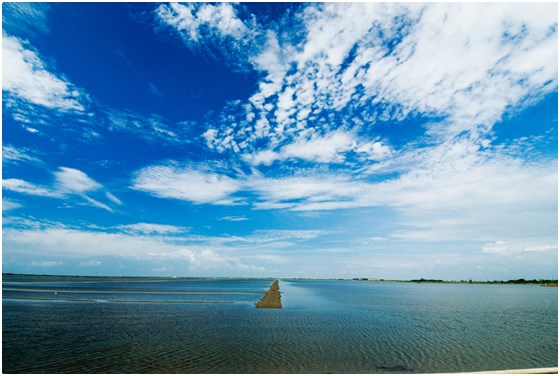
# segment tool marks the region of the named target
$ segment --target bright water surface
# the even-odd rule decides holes
[[[557,289],[528,285],[423,284],[344,281],[280,281],[283,309],[256,309],[255,305],[272,280],[166,280],[119,278],[74,278],[3,276],[2,356],[4,373],[367,373],[447,372],[547,367],[557,366],[558,342]]]

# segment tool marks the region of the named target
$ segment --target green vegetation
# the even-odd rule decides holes
[[[558,286],[558,280],[540,279],[539,280],[535,279],[529,280],[523,279],[519,279],[503,281],[498,280],[490,281],[476,281],[470,280],[452,281],[448,281],[436,279],[427,279],[422,278],[410,280],[410,282],[421,283],[465,283],[488,284],[535,284],[547,286]]]

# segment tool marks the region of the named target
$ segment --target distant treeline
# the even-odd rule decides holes
[[[546,280],[542,279],[538,280],[534,279],[532,280],[519,279],[515,280],[509,280],[504,283],[519,284],[558,284],[558,280]]]
[[[426,279],[422,278],[410,280],[410,282],[423,283],[423,282],[430,283],[462,283],[495,284],[529,284],[552,285],[558,285],[558,280],[538,279],[540,280],[535,279],[529,280],[523,279],[519,279],[503,281],[502,280],[486,281],[460,280],[462,281],[448,281],[437,279]]]

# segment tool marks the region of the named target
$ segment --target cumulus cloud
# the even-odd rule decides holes
[[[230,37],[234,39],[243,39],[249,31],[247,27],[237,16],[231,3],[221,3],[216,5],[191,3],[185,4],[173,3],[159,6],[156,12],[162,21],[174,27],[180,31],[186,40],[197,42],[202,38],[205,32],[210,33],[217,33],[221,38]]]

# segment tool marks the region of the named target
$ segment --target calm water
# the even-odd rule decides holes
[[[4,373],[366,373],[448,372],[557,366],[558,342],[557,289],[535,286],[385,283],[342,281],[280,281],[283,309],[256,309],[254,305],[270,284],[271,280],[180,280],[29,278],[3,276],[2,356]]]

